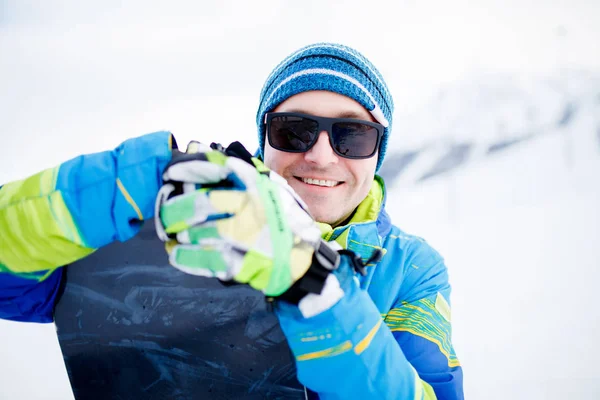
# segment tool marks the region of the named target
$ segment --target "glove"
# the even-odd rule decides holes
[[[307,293],[320,293],[331,270],[337,268],[340,256],[321,239],[320,232],[304,203],[283,178],[266,168],[261,161],[253,157],[237,141],[226,150],[215,144],[212,148],[192,141],[185,153],[175,151],[163,174],[163,184],[156,201],[155,224],[159,238],[165,241],[170,263],[175,267],[190,274],[247,284],[270,297],[279,297],[296,304]]]

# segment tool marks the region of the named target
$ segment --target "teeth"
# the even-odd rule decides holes
[[[337,185],[338,183],[337,181],[323,180],[308,178],[302,178],[302,182],[313,185],[329,187],[333,187]]]

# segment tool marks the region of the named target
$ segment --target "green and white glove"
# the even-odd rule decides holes
[[[253,157],[237,142],[225,151],[236,156],[227,156],[222,152],[192,141],[186,153],[175,152],[163,175],[164,184],[157,197],[155,219],[157,234],[165,242],[171,264],[182,271],[195,275],[248,284],[269,297],[279,297],[310,271],[312,278],[305,280],[303,292],[320,293],[328,272],[336,268],[340,257],[320,238],[320,231],[303,202],[282,177],[267,169],[261,161]],[[300,300],[296,294],[292,297],[292,303]]]

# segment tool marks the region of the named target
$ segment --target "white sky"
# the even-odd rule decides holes
[[[600,71],[600,2],[595,0],[417,1],[283,1],[279,0],[202,2],[108,1],[94,4],[78,1],[0,1],[0,184],[29,175],[79,154],[113,148],[127,138],[162,129],[172,130],[183,144],[192,137],[206,142],[240,140],[253,149],[256,145],[254,118],[262,82],[281,59],[303,45],[318,41],[334,41],[353,46],[370,58],[385,76],[397,102],[393,135],[409,135],[413,144],[416,126],[403,130],[403,117],[423,106],[442,86],[483,73],[526,73],[542,77],[566,68]],[[513,385],[510,398],[515,398],[519,387],[527,388],[530,398],[551,398],[551,391],[540,397],[521,377],[530,375],[525,354],[509,354],[511,338],[498,334],[499,345],[495,347],[482,340],[483,329],[468,324],[484,308],[467,300],[482,292],[468,277],[483,278],[480,272],[470,275],[478,260],[499,250],[497,242],[485,242],[477,252],[462,252],[456,230],[470,239],[485,213],[456,224],[427,218],[423,208],[445,212],[444,203],[427,202],[447,190],[446,185],[437,184],[404,194],[402,210],[396,210],[412,229],[432,240],[454,264],[455,306],[458,310],[456,334],[463,361],[470,365],[465,383],[473,395],[485,393],[492,383],[480,381],[489,366],[498,377],[504,366],[512,371],[496,381],[495,394]],[[64,399],[69,390],[52,327],[0,322],[0,398]],[[523,260],[532,264],[549,262],[554,237],[569,249],[581,242],[588,253],[595,250],[584,226],[600,190],[582,196],[583,202],[570,207],[578,224],[575,237],[545,236],[536,252]],[[518,252],[528,252],[508,222],[511,214],[529,221],[520,231],[534,235],[536,224],[545,222],[543,211],[558,213],[563,205],[573,201],[573,196],[545,206],[532,215],[535,206],[489,217],[502,226],[502,235],[510,236]],[[566,377],[578,377],[575,356],[585,353],[583,346],[566,359],[553,357],[551,344],[544,341],[534,353],[540,378],[544,361],[554,368],[548,376],[569,387],[557,371],[564,360]],[[474,201],[485,183],[479,176],[456,178],[469,208],[483,203]],[[593,372],[587,371],[578,382],[582,394],[593,391]],[[500,275],[496,286],[489,289],[500,296],[512,277]],[[551,329],[551,312],[544,312],[531,320]],[[506,360],[497,364],[504,351],[521,364],[521,370]],[[543,291],[535,304],[541,307],[555,294]],[[500,299],[490,299],[487,305],[503,312]],[[595,260],[588,256],[580,267],[591,271]],[[570,339],[552,331],[548,337],[567,343]],[[500,174],[494,182],[502,182],[502,164],[488,172]],[[578,284],[566,294],[593,290]],[[592,346],[594,328],[580,343]],[[557,287],[561,272],[556,270],[549,287]],[[561,251],[556,259],[566,263],[570,254]],[[488,225],[481,235],[500,235]],[[540,339],[525,332],[528,346]],[[24,385],[19,378],[25,376],[37,385]],[[571,224],[564,216],[557,224]],[[503,255],[495,265],[511,258]],[[529,187],[524,180],[520,189]]]

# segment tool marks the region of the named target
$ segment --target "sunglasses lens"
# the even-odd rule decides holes
[[[318,122],[304,117],[296,116],[274,116],[271,120],[268,132],[269,138],[269,142],[271,146],[279,150],[300,152],[307,151],[313,143],[318,133]]]
[[[376,150],[378,139],[378,129],[369,125],[358,123],[352,123],[340,122],[333,125],[332,134],[333,142],[335,147],[335,151],[342,156],[354,158],[367,158],[373,155]]]

